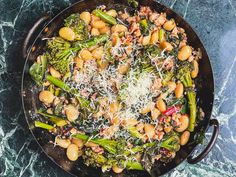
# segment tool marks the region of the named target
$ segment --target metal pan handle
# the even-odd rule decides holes
[[[23,43],[22,52],[23,58],[26,58],[29,46],[30,46],[30,42],[32,38],[33,35],[38,28],[46,21],[51,17],[48,15],[46,15],[42,17],[37,20],[29,31]]]
[[[207,146],[198,156],[193,158],[193,155],[191,155],[187,158],[187,162],[190,164],[195,164],[202,160],[211,150],[216,142],[219,132],[219,123],[216,119],[212,119],[211,118],[209,126],[213,126],[214,130],[213,131],[212,136]]]

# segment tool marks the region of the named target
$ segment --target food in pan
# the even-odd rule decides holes
[[[54,135],[55,139],[52,143],[64,149],[69,160],[74,161],[81,159],[87,166],[101,167],[102,171],[108,171],[112,169],[115,173],[121,173],[124,169],[145,170],[149,171],[153,164],[157,161],[165,163],[171,161],[182,146],[186,145],[196,125],[199,118],[205,115],[197,105],[195,83],[195,79],[198,75],[199,68],[198,63],[201,58],[201,52],[190,46],[184,29],[178,26],[174,19],[167,18],[165,13],[158,13],[144,6],[132,13],[125,11],[117,11],[113,9],[108,9],[104,6],[100,6],[93,10],[71,15],[64,20],[64,24],[55,35],[47,40],[44,52],[37,57],[36,61],[31,67],[29,71],[32,78],[37,84],[39,89],[39,99],[42,104],[38,109],[34,126],[44,129]]]

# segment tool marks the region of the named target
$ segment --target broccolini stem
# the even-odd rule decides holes
[[[139,131],[135,128],[137,127],[131,126],[127,127],[126,128],[131,135],[132,136],[136,138],[142,139],[143,137],[143,135],[139,133]]]
[[[96,36],[92,38],[86,40],[80,41],[74,43],[74,48],[68,50],[70,50],[73,52],[76,52],[84,48],[88,48],[97,44],[107,41],[109,37],[107,34],[103,34],[103,35]]]
[[[35,122],[35,127],[44,128],[42,129],[52,130],[54,127],[48,124],[42,123],[44,122],[36,121]]]
[[[196,119],[197,110],[196,109],[196,93],[191,91],[190,90],[187,94],[187,95],[189,102],[188,101],[190,112],[190,117],[188,130],[191,132],[195,131],[194,130]]]
[[[43,113],[42,111],[38,110],[37,113],[45,117],[47,117],[54,123],[58,126],[63,126],[67,124],[66,120],[65,120],[62,118],[60,118],[56,116],[51,114]]]
[[[97,9],[93,11],[93,14],[100,18],[106,22],[112,25],[118,24],[117,23],[117,22],[115,18],[110,15],[109,15],[101,10],[99,9]]]
[[[75,98],[77,98],[79,102],[81,107],[84,108],[88,108],[86,109],[92,110],[92,108],[90,106],[90,101],[84,98],[79,96],[79,94],[77,90],[73,88],[71,88],[62,81],[50,75],[47,75],[46,79],[51,83],[65,91],[75,96],[77,97]]]
[[[163,81],[162,79],[162,83],[165,87],[170,80],[171,80],[174,75],[173,72],[167,72],[164,76]]]
[[[105,139],[90,139],[90,137],[86,135],[82,134],[76,134],[71,136],[74,137],[78,139],[80,139],[84,141],[88,141],[92,142],[101,146],[105,149],[110,153],[112,154],[116,154],[117,150],[116,151],[117,142],[113,140]]]
[[[143,151],[145,148],[154,146],[156,143],[157,142],[154,142],[150,143],[146,143],[140,146],[136,146],[130,150],[128,150],[124,151],[124,155],[131,155],[129,154],[134,153],[135,155],[135,153]]]

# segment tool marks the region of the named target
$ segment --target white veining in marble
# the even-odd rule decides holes
[[[61,9],[77,1],[75,0],[0,0],[0,94],[0,177],[7,177],[70,177],[70,175],[64,172],[47,158],[38,147],[31,135],[26,124],[21,107],[20,93],[21,69],[18,65],[22,66],[19,58],[22,41],[27,31],[36,19],[46,12],[53,14],[57,13]],[[189,165],[186,161],[166,176],[171,177],[232,177],[236,176],[236,84],[235,80],[236,76],[236,22],[235,18],[236,14],[236,0],[230,0],[226,1],[212,0],[160,0],[160,2],[172,8],[185,17],[195,29],[202,40],[210,56],[214,71],[215,81],[215,102],[212,117],[219,120],[221,127],[221,132],[215,147],[205,159],[196,165]],[[211,136],[211,129],[206,135],[208,140]]]

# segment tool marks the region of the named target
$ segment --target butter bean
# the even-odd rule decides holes
[[[78,117],[79,113],[78,109],[72,105],[67,105],[65,108],[65,112],[68,120],[71,122],[75,121]]]
[[[99,30],[100,34],[110,34],[110,27],[106,26],[104,28],[100,28]]]
[[[117,112],[119,108],[119,104],[116,102],[114,102],[110,104],[109,107],[109,112],[113,114]]]
[[[152,139],[155,134],[155,127],[151,124],[145,124],[144,127],[145,134],[149,137],[148,138]]]
[[[65,39],[69,41],[73,41],[74,40],[76,36],[72,29],[68,27],[62,27],[59,31],[60,38],[61,36],[64,40]]]
[[[113,26],[112,27],[111,29],[112,33],[116,33],[114,32],[118,33],[123,32],[127,32],[128,30],[129,29],[125,26],[120,24],[117,24]]]
[[[151,110],[151,116],[152,120],[156,120],[160,114],[160,113],[159,109],[155,108]]]
[[[168,20],[168,21],[164,23],[163,28],[168,31],[174,30],[173,29],[176,25],[174,20],[172,19],[170,20]]]
[[[71,143],[72,142],[68,139],[64,139],[57,137],[56,137],[55,141],[56,145],[57,145],[63,148],[68,148],[68,147]]]
[[[160,46],[162,50],[164,50],[169,51],[169,52],[173,50],[173,46],[168,42],[164,41],[160,43]]]
[[[130,67],[130,64],[128,63],[123,63],[125,64],[121,64],[118,66],[118,70],[119,74],[122,74],[123,75],[127,73]]]
[[[39,100],[44,103],[47,104],[51,104],[53,102],[54,98],[54,96],[52,92],[45,90],[43,92],[42,90],[39,94]]]
[[[61,76],[60,72],[59,72],[52,67],[50,67],[49,70],[50,74],[54,77],[57,78],[61,78]]]
[[[101,20],[96,20],[98,21],[92,21],[91,24],[94,28],[100,29],[105,27],[106,25],[106,23]]]
[[[178,55],[178,59],[182,61],[186,60],[191,56],[192,52],[192,50],[190,46],[186,45],[187,46],[184,46],[179,50]]]
[[[179,119],[180,124],[175,130],[178,132],[182,132],[188,128],[189,124],[189,117],[186,115],[181,115],[181,117]]]
[[[93,57],[98,60],[102,59],[103,53],[104,55],[103,47],[99,47],[99,48],[94,49],[92,52]]]
[[[191,61],[193,62],[194,69],[192,70],[191,75],[192,78],[196,78],[198,74],[199,70],[198,62],[195,60]]]
[[[87,147],[98,147],[98,145],[92,142],[88,142],[84,145]]]
[[[84,145],[84,143],[81,139],[73,138],[72,138],[71,142],[76,145],[81,149]]]
[[[75,59],[76,66],[77,68],[82,69],[83,67],[83,63],[84,63],[83,59],[82,59],[78,57]]]
[[[121,41],[118,35],[117,34],[113,34],[111,38],[112,40],[112,46],[116,46],[120,45]]]
[[[148,45],[150,43],[151,35],[147,35],[149,36],[144,36],[142,40],[142,45]]]
[[[91,34],[92,36],[96,36],[100,35],[100,33],[98,29],[96,28],[92,28],[91,30]]]
[[[183,84],[180,82],[176,85],[175,92],[176,99],[177,98],[181,98],[183,96],[184,88]]]
[[[86,49],[83,49],[80,53],[79,55],[82,59],[86,61],[87,60],[91,60],[93,57],[90,51]]]
[[[114,165],[113,167],[112,165],[112,170],[116,173],[121,173],[123,170],[123,168],[121,168],[116,165]]]
[[[154,31],[151,36],[150,43],[152,44],[156,44],[158,42],[159,38],[159,32],[158,31]]]
[[[81,13],[80,16],[81,19],[84,20],[87,25],[90,23],[91,19],[91,14],[88,12],[85,11]]]
[[[67,149],[67,152],[66,152],[68,159],[72,161],[76,161],[78,158],[78,157],[82,155],[82,152],[80,151],[79,150],[78,146],[74,145],[76,144],[70,144]]]
[[[114,17],[118,16],[117,15],[117,14],[116,10],[112,9],[106,12],[106,13],[111,16]]]
[[[188,131],[184,131],[180,138],[180,145],[184,146],[185,145],[186,145],[189,140],[190,136],[190,132]]]
[[[170,91],[174,91],[176,88],[176,83],[172,81],[169,81],[167,84],[168,87]]]
[[[156,103],[157,108],[162,112],[166,111],[166,105],[164,101],[162,100],[164,99],[158,99]]]
[[[168,127],[164,127],[164,131],[167,133],[169,133],[172,129],[174,127],[170,126],[166,126]]]

